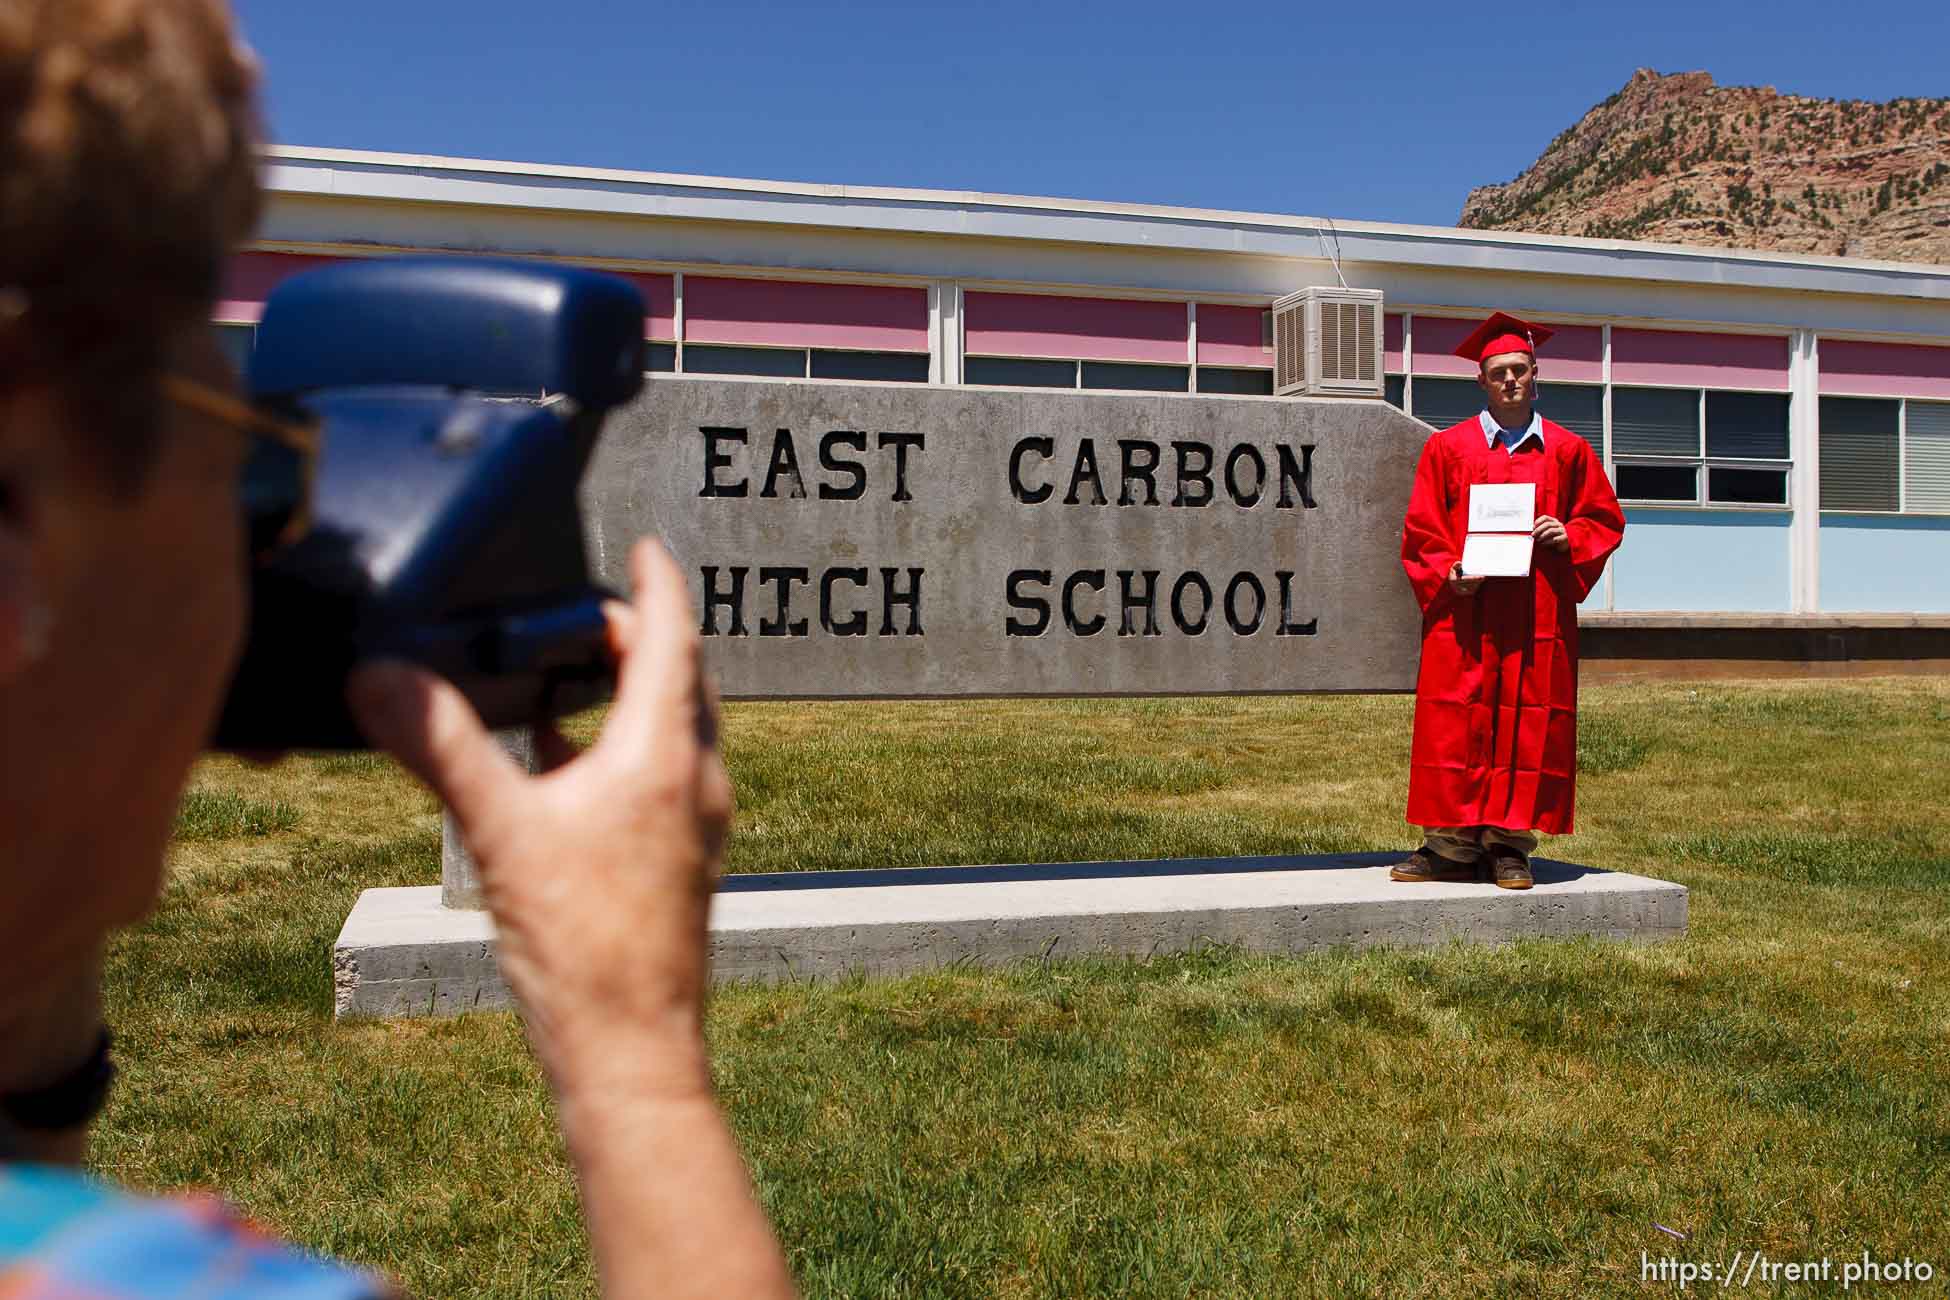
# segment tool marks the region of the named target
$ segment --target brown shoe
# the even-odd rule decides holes
[[[1535,882],[1527,858],[1513,850],[1500,848],[1492,851],[1489,866],[1491,880],[1499,888],[1518,890],[1530,889]]]
[[[1462,863],[1433,854],[1424,848],[1418,848],[1403,862],[1392,867],[1390,873],[1392,880],[1400,882],[1423,883],[1435,881],[1450,882],[1476,882],[1481,878],[1478,865],[1474,863]]]

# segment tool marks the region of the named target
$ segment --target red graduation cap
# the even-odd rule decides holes
[[[1496,311],[1454,349],[1454,354],[1479,365],[1491,356],[1520,352],[1529,353],[1534,357],[1537,346],[1547,341],[1555,332],[1550,328],[1531,324],[1501,311]]]

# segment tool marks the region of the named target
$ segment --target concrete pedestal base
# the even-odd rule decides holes
[[[1261,952],[1294,953],[1335,946],[1428,946],[1459,939],[1484,942],[1583,935],[1647,941],[1685,933],[1688,891],[1668,882],[1538,859],[1534,890],[1504,891],[1488,885],[1392,883],[1386,869],[1400,854],[1357,854],[1340,856],[1243,858],[727,876],[712,907],[711,943],[713,979],[773,981],[836,976],[857,969],[872,974],[901,974],[967,960],[987,965],[1025,958],[1162,954],[1210,942]],[[493,963],[493,927],[485,912],[445,909],[439,887],[366,890],[350,914],[333,951],[338,1016],[406,1016],[509,1007],[513,1002]]]

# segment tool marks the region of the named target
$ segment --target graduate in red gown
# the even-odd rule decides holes
[[[1576,758],[1577,610],[1623,537],[1624,518],[1599,456],[1583,438],[1536,413],[1537,349],[1553,332],[1498,312],[1456,350],[1477,365],[1488,404],[1479,416],[1433,434],[1423,448],[1404,524],[1402,560],[1424,614],[1406,819],[1424,828],[1425,844],[1391,872],[1396,881],[1487,880],[1506,888],[1529,888],[1537,831],[1558,834],[1572,831]],[[1522,577],[1471,577],[1461,565],[1472,484],[1536,484],[1532,572]]]

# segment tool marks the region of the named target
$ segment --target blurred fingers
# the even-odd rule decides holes
[[[633,549],[631,563],[635,592],[634,610],[629,618],[616,620],[611,626],[626,634],[625,650],[619,673],[617,700],[604,736],[644,750],[669,742],[678,731],[693,732],[700,729],[697,714],[701,655],[684,577],[666,550],[654,540],[645,538]]]
[[[602,609],[606,622],[609,653],[619,664],[625,660],[636,633],[638,621],[636,610],[629,603],[619,600],[610,600],[603,603]]]
[[[580,755],[581,749],[562,734],[556,723],[552,719],[535,723],[532,729],[532,739],[537,771],[544,774],[552,772],[572,761]]]
[[[381,661],[357,667],[348,682],[347,700],[361,728],[375,744],[393,754],[436,793],[465,828],[479,829],[506,812],[520,791],[524,775],[507,755],[457,688],[437,676],[402,662]]]

